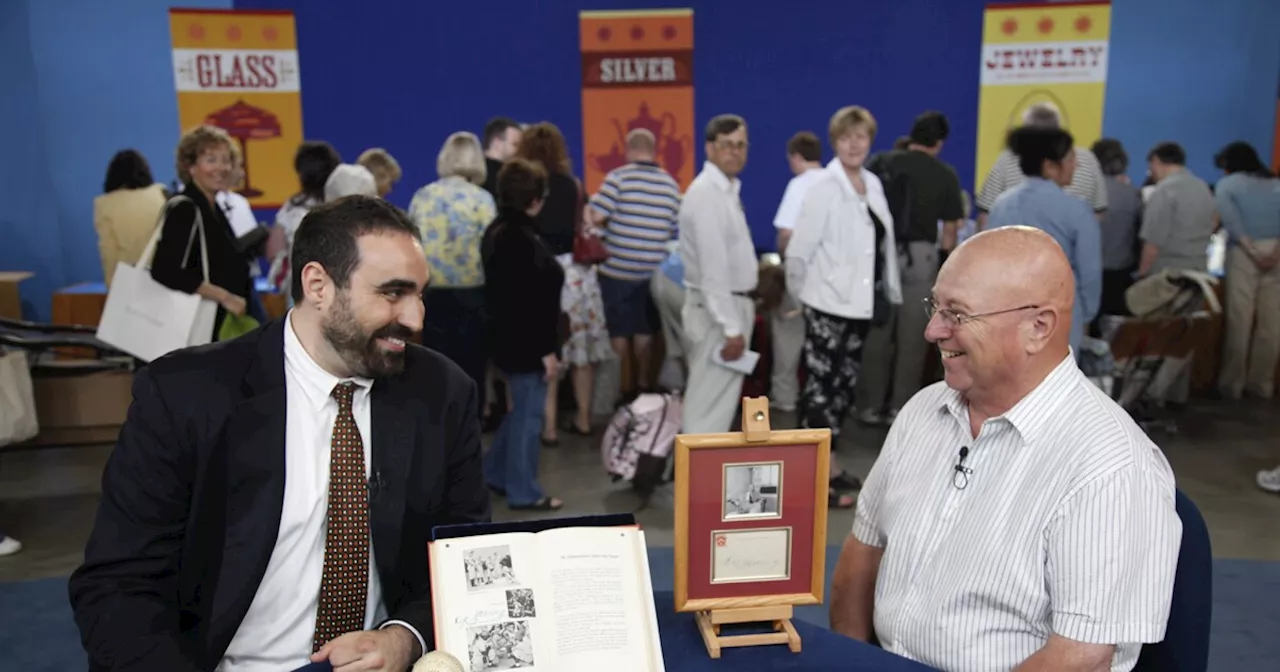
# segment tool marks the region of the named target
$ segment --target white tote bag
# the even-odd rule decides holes
[[[38,426],[32,381],[26,352],[19,350],[5,352],[0,349],[0,448],[32,438],[38,433]]]
[[[212,339],[218,304],[197,294],[189,294],[168,288],[152,278],[150,268],[167,213],[178,202],[191,200],[183,196],[176,196],[165,205],[155,229],[136,266],[118,261],[97,332],[97,338],[122,351],[148,362],[181,348],[209,343]],[[205,282],[209,279],[206,237],[199,207],[183,258],[183,268],[187,265],[196,235],[200,237],[201,262]]]

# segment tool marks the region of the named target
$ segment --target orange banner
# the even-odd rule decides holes
[[[300,76],[294,16],[290,11],[170,10],[173,63],[181,130],[185,131],[204,123],[224,128],[232,137],[245,161],[245,177],[236,190],[247,198],[253,208],[276,209],[299,189],[292,158],[303,138],[300,90]]]
[[[693,11],[689,9],[662,10],[608,11],[585,11],[580,13],[580,46],[582,58],[584,177],[588,191],[596,191],[607,173],[625,163],[625,135],[635,128],[647,128],[657,139],[657,161],[685,188],[694,176],[696,138],[693,77]]]

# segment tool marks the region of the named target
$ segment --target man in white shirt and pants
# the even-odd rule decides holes
[[[686,298],[682,313],[689,370],[683,413],[683,433],[713,433],[729,431],[741,396],[742,374],[712,360],[717,352],[726,363],[742,358],[752,333],[755,315],[754,303],[748,294],[756,288],[758,263],[741,203],[739,175],[746,162],[748,147],[746,121],[735,115],[719,115],[708,123],[705,134],[707,162],[686,192],[679,211],[681,255],[685,268]]]
[[[790,412],[795,410],[799,390],[798,371],[805,335],[805,323],[799,307],[789,292],[771,317],[771,326],[773,363],[770,390],[770,405],[777,409]],[[779,256],[784,256],[804,199],[811,185],[824,174],[821,161],[822,145],[817,136],[810,131],[801,131],[792,136],[787,145],[788,164],[794,176],[788,183],[774,221],[777,232],[777,248]]]

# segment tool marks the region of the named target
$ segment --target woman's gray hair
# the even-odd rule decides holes
[[[437,159],[437,173],[441,179],[452,176],[459,176],[476,185],[484,184],[487,173],[486,164],[480,141],[475,134],[463,131],[451,134],[443,144]]]

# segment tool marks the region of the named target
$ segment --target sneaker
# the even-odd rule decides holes
[[[1259,487],[1269,492],[1276,493],[1280,493],[1280,467],[1267,471],[1265,470],[1257,472],[1256,481]]]
[[[0,536],[0,557],[14,554],[20,551],[23,546],[19,541],[11,537],[4,536]]]

